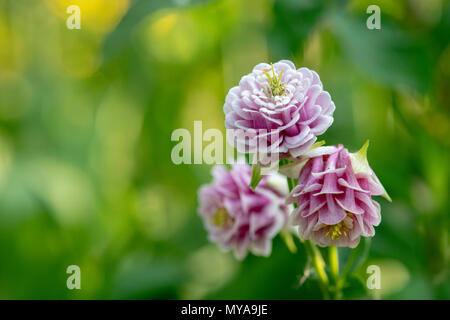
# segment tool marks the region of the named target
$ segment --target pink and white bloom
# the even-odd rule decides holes
[[[215,166],[212,171],[213,177],[213,183],[200,187],[199,194],[199,213],[209,234],[209,239],[219,245],[221,249],[227,251],[233,249],[237,259],[243,259],[249,251],[257,255],[269,256],[272,248],[272,240],[287,224],[289,210],[285,202],[285,198],[288,192],[285,178],[280,181],[275,180],[276,176],[265,176],[254,191],[249,186],[251,175],[251,166],[236,163],[230,171],[222,166]]]
[[[298,225],[300,237],[311,241],[321,246],[347,246],[353,248],[357,246],[361,236],[370,237],[375,234],[374,226],[378,226],[381,220],[380,207],[378,203],[373,200],[372,196],[381,195],[390,200],[388,195],[368,163],[366,155],[368,142],[359,151],[351,154],[341,145],[330,147],[320,147],[315,151],[317,155],[307,160],[300,172],[297,186],[293,189],[288,198],[288,203],[298,202],[298,207],[294,211],[292,219],[294,225]]]
[[[256,135],[258,145],[262,145],[265,149],[256,151],[260,153],[276,152],[298,157],[308,150],[316,140],[318,135],[323,134],[333,122],[333,114],[335,106],[328,92],[323,90],[323,86],[317,73],[307,68],[297,69],[291,61],[283,60],[271,65],[264,63],[256,65],[252,72],[241,79],[239,85],[231,89],[228,94],[223,109],[226,116],[225,125],[227,129],[238,129]],[[230,141],[241,152],[253,152],[248,150],[252,148],[243,136],[237,138],[236,142]]]

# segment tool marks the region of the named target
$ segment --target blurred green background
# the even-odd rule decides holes
[[[0,299],[74,299],[145,298],[312,299],[321,297],[316,281],[308,281],[300,288],[299,281],[306,261],[303,249],[292,255],[277,237],[270,259],[249,256],[241,263],[209,242],[197,212],[197,187],[211,180],[209,165],[174,165],[171,160],[171,132],[178,127],[193,130],[193,120],[203,120],[203,128],[224,128],[223,104],[227,91],[258,63],[288,59],[317,71],[336,104],[334,125],[321,137],[329,144],[342,144],[354,151],[370,138],[369,162],[393,199],[393,204],[380,198],[383,219],[374,236],[368,261],[356,273],[364,283],[368,263],[381,266],[381,290],[367,293],[357,278],[345,294],[347,298],[450,299],[450,213],[450,2],[442,0],[375,1],[269,0],[139,0],[0,0]],[[72,264],[81,266],[81,290],[66,289],[66,267]],[[366,8],[373,3],[381,7],[381,30],[366,29]],[[81,30],[68,30],[66,8],[73,3],[81,7]]]

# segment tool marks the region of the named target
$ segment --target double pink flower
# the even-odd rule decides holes
[[[199,199],[200,205],[199,212],[203,220],[211,241],[216,243],[224,250],[234,250],[235,256],[239,259],[245,258],[249,250],[255,254],[266,256],[270,255],[272,246],[272,240],[287,224],[289,211],[285,201],[287,185],[284,179],[285,187],[272,177],[265,176],[254,191],[249,186],[251,175],[251,166],[235,164],[230,171],[221,166],[215,166],[212,172],[214,180],[211,184],[202,186],[199,192]]]
[[[323,134],[333,122],[333,114],[335,106],[328,92],[324,90],[317,72],[304,68],[296,69],[291,61],[283,60],[271,65],[263,63],[256,65],[252,72],[242,78],[238,86],[231,89],[228,94],[223,108],[225,115],[225,125],[227,129],[239,129],[249,132],[255,133],[255,137],[269,150],[281,153],[287,153],[294,157],[299,156],[309,149],[316,140],[318,135]],[[241,141],[235,142],[238,147],[249,143],[243,140],[246,137],[240,137]],[[241,152],[245,152],[242,147]]]
[[[298,207],[294,210],[292,223],[299,226],[299,233],[301,238],[310,240],[321,246],[341,246],[356,247],[360,240],[361,236],[370,237],[375,234],[374,227],[381,222],[380,206],[376,201],[372,200],[372,196],[382,195],[388,198],[387,193],[372,170],[367,163],[366,152],[368,144],[367,142],[359,152],[351,154],[341,145],[334,147],[324,147],[325,152],[308,160],[301,170],[297,186],[293,189],[288,198],[288,203],[298,202]]]

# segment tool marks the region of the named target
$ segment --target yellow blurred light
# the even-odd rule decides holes
[[[104,34],[114,29],[129,8],[130,0],[79,0],[75,1],[71,0],[45,0],[48,6],[56,15],[65,20],[71,15],[66,12],[67,8],[72,5],[76,5],[80,7],[81,15],[81,28],[97,34]]]
[[[174,13],[170,13],[168,14],[163,16],[155,21],[151,26],[151,30],[152,34],[156,37],[162,37],[167,35],[174,26],[178,18],[178,14]]]
[[[152,16],[144,27],[144,40],[151,54],[161,61],[186,62],[194,57],[200,41],[199,36],[200,30],[197,30],[194,22],[190,19],[186,13],[182,14],[174,11],[168,11],[164,10]]]
[[[151,55],[158,60],[166,62],[177,63],[185,63],[197,57],[205,51],[219,45],[223,38],[222,33],[229,32],[229,29],[236,25],[236,10],[238,6],[238,2],[234,1],[213,1],[203,6],[192,6],[182,9],[160,10],[150,16],[141,29],[141,38]]]

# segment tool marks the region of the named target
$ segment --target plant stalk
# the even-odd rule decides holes
[[[330,246],[329,249],[329,259],[331,275],[332,275],[333,279],[334,289],[333,287],[334,295],[334,299],[341,299],[342,297],[342,293],[341,289],[343,281],[344,280],[340,278],[339,269],[339,257],[338,248],[335,246]]]
[[[336,283],[338,281],[339,277],[339,261],[338,248],[335,246],[330,246],[329,249],[329,255],[330,267],[331,273]]]

